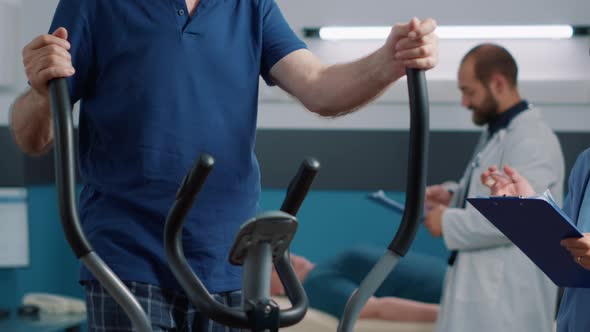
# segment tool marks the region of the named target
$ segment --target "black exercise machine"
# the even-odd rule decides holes
[[[213,158],[204,155],[187,177],[166,222],[165,235],[165,248],[170,267],[193,304],[204,314],[216,321],[226,325],[258,331],[278,331],[279,327],[290,326],[301,320],[307,308],[307,299],[291,266],[288,255],[288,246],[296,230],[296,214],[320,165],[314,159],[303,164],[298,175],[293,179],[280,212],[266,212],[245,223],[235,241],[230,258],[233,264],[244,265],[243,302],[241,311],[220,304],[214,300],[188,265],[182,251],[181,229],[184,218],[213,165]],[[373,268],[349,300],[337,331],[352,331],[357,318],[365,304],[408,250],[415,237],[422,213],[427,171],[429,105],[424,71],[407,69],[411,117],[409,157],[406,190],[406,201],[402,222],[397,233],[383,256]],[[270,297],[270,274],[273,261],[293,308],[288,310],[280,310]]]
[[[304,317],[308,304],[304,290],[290,263],[288,249],[297,227],[296,214],[319,168],[319,163],[313,159],[306,160],[291,183],[281,210],[263,213],[243,224],[233,246],[230,257],[232,264],[244,265],[243,290],[243,303],[240,309],[229,308],[214,300],[190,268],[182,251],[181,232],[184,219],[214,163],[212,156],[203,154],[185,178],[176,196],[176,200],[166,220],[164,239],[166,253],[171,269],[193,304],[201,313],[223,324],[258,331],[277,331],[279,327],[286,327],[297,323]],[[66,238],[76,255],[127,313],[133,324],[140,331],[152,331],[149,320],[137,301],[125,286],[94,252],[84,235],[78,217],[75,185],[74,134],[70,100],[65,79],[57,79],[50,82],[49,87],[54,124],[56,181],[59,200],[59,209]],[[422,209],[426,182],[428,143],[428,97],[424,72],[408,68],[407,74],[410,103],[410,141],[406,190],[407,196],[402,223],[384,255],[375,266],[348,302],[339,326],[338,331],[352,331],[361,309],[402,257],[406,254],[417,232]],[[282,311],[270,297],[270,275],[273,262],[293,307]]]

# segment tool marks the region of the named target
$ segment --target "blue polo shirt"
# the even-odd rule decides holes
[[[211,292],[241,289],[241,269],[230,265],[226,259],[239,225],[257,213],[260,188],[259,167],[254,153],[259,75],[268,80],[268,74],[273,65],[286,55],[306,46],[289,27],[274,0],[203,0],[190,17],[184,0],[117,1],[63,0],[59,2],[50,31],[62,26],[68,28],[72,59],[76,73],[69,81],[72,102],[81,100],[79,127],[79,162],[84,185],[80,198],[80,214],[84,229],[95,250],[122,279],[149,283],[166,287],[179,288],[168,267],[163,250],[163,231],[165,219],[183,177],[201,153],[208,152],[217,160],[185,223],[183,237],[184,251],[192,268]],[[81,273],[81,280],[93,279],[84,267]]]

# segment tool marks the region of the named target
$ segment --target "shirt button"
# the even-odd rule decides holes
[[[181,9],[177,11],[177,13],[179,16],[183,16],[185,12],[183,9]]]

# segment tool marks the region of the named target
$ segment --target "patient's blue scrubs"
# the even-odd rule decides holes
[[[569,182],[569,193],[564,203],[564,211],[576,224],[582,233],[590,233],[590,186],[588,186],[588,181],[590,170],[590,148],[581,154],[578,158],[572,169]],[[590,289],[584,288],[566,288],[564,294],[561,304],[557,320],[557,332],[579,332],[590,331]]]

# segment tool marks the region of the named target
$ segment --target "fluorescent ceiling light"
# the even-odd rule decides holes
[[[513,25],[507,26],[440,26],[435,30],[440,39],[565,39],[573,37],[575,29],[569,25],[527,25],[519,26]],[[328,40],[368,40],[385,39],[391,31],[391,27],[357,27],[331,26],[326,27],[321,27],[316,33],[321,39]],[[313,35],[313,33],[306,31],[306,35]]]

